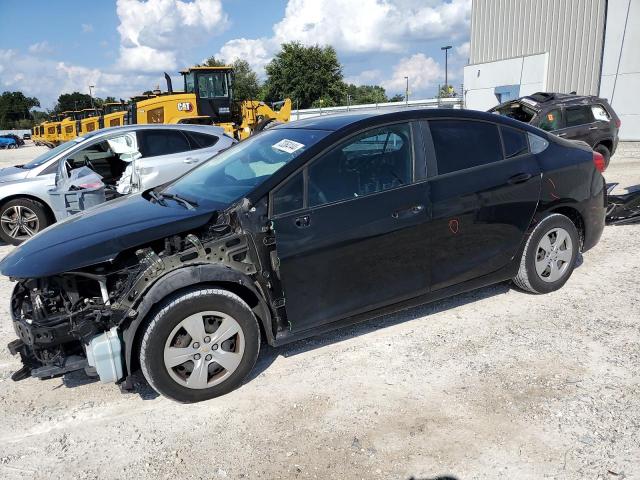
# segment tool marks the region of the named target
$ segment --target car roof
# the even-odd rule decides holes
[[[287,123],[279,125],[274,129],[301,129],[334,131],[354,128],[394,121],[446,118],[454,118],[489,121],[496,123],[502,123],[532,131],[537,130],[529,125],[510,118],[476,110],[444,108],[399,108],[390,111],[386,109],[383,111],[377,110],[332,114],[324,116],[320,116],[299,120],[293,120]]]

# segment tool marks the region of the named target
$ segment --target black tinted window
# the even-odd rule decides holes
[[[504,145],[505,154],[505,158],[510,158],[529,152],[528,144],[526,134],[520,130],[507,127],[501,127],[502,136]]]
[[[189,138],[191,145],[191,149],[197,149],[210,147],[216,144],[219,138],[217,136],[199,133],[193,132],[184,132]]]
[[[409,124],[397,124],[367,131],[351,139],[344,144],[328,152],[310,166],[308,175],[309,205],[314,206],[341,200],[350,199],[411,183],[412,161],[411,132]]]
[[[288,181],[273,194],[273,211],[275,215],[289,212],[303,208],[303,176],[301,171]]]
[[[502,149],[497,126],[492,123],[476,121],[458,120],[435,120],[429,122],[430,129],[434,144],[439,174],[444,174],[474,167],[502,160]]]
[[[189,151],[190,147],[189,142],[182,132],[174,130],[148,130],[139,132],[140,151],[144,158]]]
[[[566,108],[565,112],[565,116],[566,126],[569,127],[582,125],[594,122],[594,119],[590,107],[586,106],[579,107]]]

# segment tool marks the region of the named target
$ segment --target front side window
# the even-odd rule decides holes
[[[199,96],[202,98],[207,98],[226,97],[228,94],[226,74],[222,73],[212,73],[208,74],[198,74],[198,82]]]
[[[539,122],[538,127],[546,131],[552,131],[557,130],[563,128],[562,123],[561,111],[558,109],[553,109],[543,114]]]
[[[177,130],[146,130],[138,132],[140,151],[144,158],[166,155],[185,152],[190,150],[189,142],[183,133]]]
[[[497,125],[487,122],[449,119],[451,120],[437,120],[429,121],[429,126],[433,140],[436,156],[438,171],[440,175],[467,169],[496,162],[504,159]]]
[[[304,194],[303,173],[300,172],[290,179],[281,187],[276,190],[273,195],[273,213],[276,215],[298,210],[303,208],[304,200]]]
[[[322,156],[308,168],[308,184],[309,206],[317,206],[342,200],[351,199],[411,183],[413,159],[411,129],[409,123],[404,123],[377,128],[360,134]]]
[[[251,190],[260,185],[272,175],[329,134],[328,131],[317,130],[276,128],[262,132],[224,151],[179,179],[167,188],[167,193],[174,193],[194,200],[199,203],[227,203],[241,198]]]
[[[586,106],[576,107],[566,108],[565,112],[566,126],[569,127],[578,126],[587,124],[592,123],[594,119],[590,108]]]

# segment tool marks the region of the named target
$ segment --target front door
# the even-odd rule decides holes
[[[430,255],[427,247],[428,187],[424,179],[424,167],[416,165],[414,158],[422,162],[423,155],[414,156],[414,140],[417,133],[408,122],[378,128],[359,134],[318,158],[271,195],[280,275],[285,295],[285,308],[291,331],[298,332],[412,297],[428,291]]]
[[[431,289],[437,290],[492,273],[508,265],[517,253],[537,206],[541,184],[540,170],[534,156],[530,152],[527,133],[510,127],[499,127],[491,122],[452,119],[428,121],[431,139],[432,153],[437,163],[437,173],[430,181],[432,212],[429,233],[432,257]]]

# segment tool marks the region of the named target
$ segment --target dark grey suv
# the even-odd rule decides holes
[[[593,96],[583,96],[572,94],[567,94],[538,92],[529,96],[522,97],[516,100],[505,102],[489,110],[489,112],[501,114],[533,125],[564,138],[584,141],[595,151],[599,152],[604,158],[607,166],[616,149],[618,141],[618,132],[621,124],[620,120],[606,99]]]

